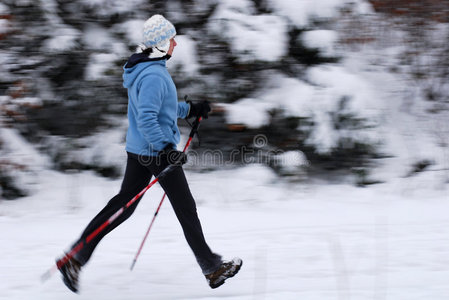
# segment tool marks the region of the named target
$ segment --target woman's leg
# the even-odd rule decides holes
[[[116,212],[127,203],[143,189],[149,182],[152,176],[152,175],[149,169],[139,163],[136,156],[128,154],[127,164],[125,173],[120,192],[108,202],[106,206],[95,216],[87,226],[79,239],[74,245],[75,245],[82,241],[85,241],[86,237],[88,236],[105,222]],[[140,201],[140,198],[128,208],[106,228],[84,246],[74,257],[81,265],[86,264],[90,258],[94,250],[103,237],[131,216]]]
[[[185,237],[197,260],[204,274],[208,274],[220,267],[222,261],[220,256],[212,252],[205,240],[200,222],[197,213],[195,201],[190,191],[185,175],[181,166],[175,168],[163,178],[159,182],[166,193],[171,203],[175,213],[182,227]],[[166,162],[157,163],[153,161],[148,164],[149,169],[156,176],[169,164]]]

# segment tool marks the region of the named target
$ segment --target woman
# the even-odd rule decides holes
[[[126,139],[127,165],[120,192],[115,196],[108,203],[88,225],[74,246],[86,240],[89,235],[143,189],[149,182],[152,176],[156,176],[171,163],[176,162],[186,163],[186,154],[175,149],[181,137],[177,125],[177,118],[203,117],[207,119],[210,108],[208,102],[194,103],[178,102],[176,88],[166,66],[166,62],[171,56],[177,44],[174,38],[176,34],[175,27],[161,15],[154,15],[144,23],[142,52],[132,55],[124,67],[124,87],[128,89],[128,114],[129,126]],[[226,279],[235,275],[242,265],[242,260],[237,258],[226,262],[222,261],[221,256],[211,251],[205,240],[197,213],[195,202],[191,194],[181,164],[177,166],[159,181],[170,201],[183,230],[186,239],[199,265],[211,288],[215,288],[223,284]],[[104,236],[130,217],[141,199],[139,199],[128,208],[104,230],[87,243],[64,265],[60,269],[65,285],[74,292],[78,292],[78,281],[80,270],[89,260],[96,246]]]

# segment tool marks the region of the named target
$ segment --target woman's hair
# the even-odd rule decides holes
[[[149,55],[153,52],[153,49],[151,48],[144,48],[146,49],[142,49],[142,53],[144,54]]]

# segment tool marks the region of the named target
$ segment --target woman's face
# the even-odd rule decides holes
[[[170,39],[170,46],[168,51],[167,54],[171,56],[175,47],[177,46],[177,44],[174,38]]]

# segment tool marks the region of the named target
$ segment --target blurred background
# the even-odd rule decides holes
[[[389,177],[372,175],[374,168],[394,163],[395,176],[413,176],[426,171],[438,172],[439,183],[445,185],[448,180],[449,30],[449,6],[447,0],[403,1],[333,0],[313,1],[289,0],[195,1],[95,0],[61,1],[2,0],[0,4],[0,194],[2,199],[16,199],[30,194],[42,168],[72,173],[92,169],[100,176],[119,178],[123,170],[127,99],[121,77],[123,65],[141,41],[141,25],[151,15],[161,13],[173,22],[178,31],[176,52],[168,66],[177,86],[180,100],[187,94],[190,100],[208,100],[216,104],[214,114],[201,128],[201,150],[219,151],[221,157],[219,163],[210,159],[189,167],[204,170],[230,167],[249,162],[264,163],[282,177],[299,181],[321,178],[327,180],[350,181],[359,186],[385,182]],[[263,143],[255,145],[257,135],[265,137]],[[252,155],[244,155],[247,149]]]

